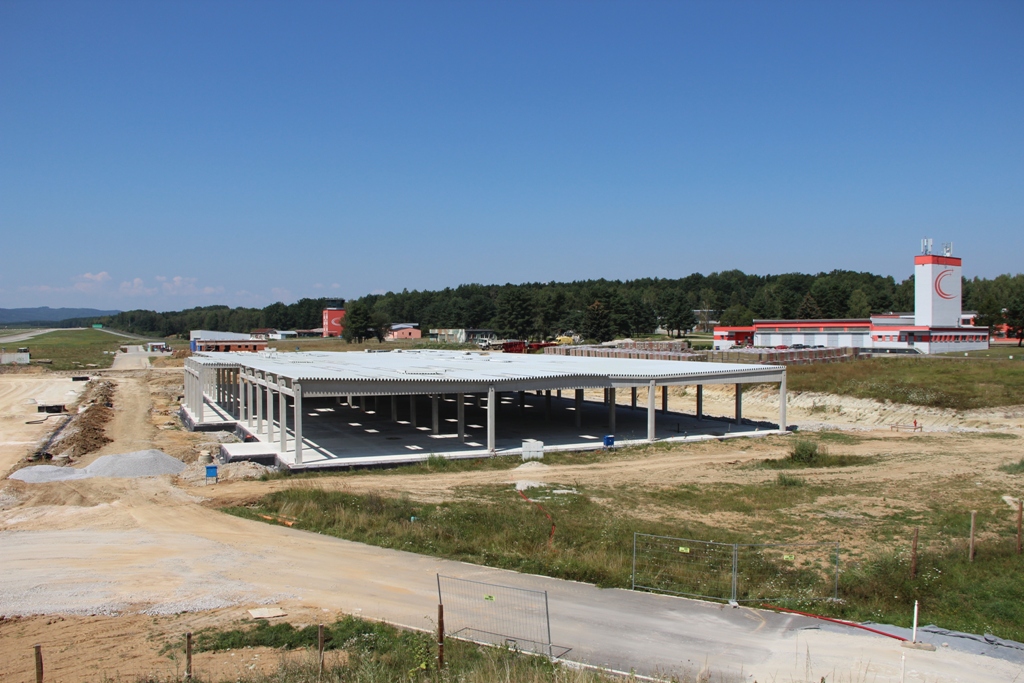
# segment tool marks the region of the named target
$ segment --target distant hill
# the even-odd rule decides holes
[[[5,325],[24,323],[59,322],[63,320],[115,315],[121,311],[114,310],[103,310],[84,308],[60,308],[38,307],[32,308],[0,309],[0,324]]]

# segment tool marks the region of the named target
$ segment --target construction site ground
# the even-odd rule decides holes
[[[106,446],[76,460],[79,467],[102,455],[157,448],[194,466],[181,478],[103,479],[37,484],[6,480],[0,483],[0,610],[0,682],[29,680],[33,669],[32,644],[43,644],[49,680],[90,681],[145,674],[176,675],[184,664],[169,654],[184,631],[239,622],[250,608],[276,604],[296,625],[331,621],[345,612],[417,628],[432,629],[435,571],[502,583],[543,587],[551,592],[554,639],[574,648],[571,656],[615,668],[672,669],[693,675],[702,669],[757,675],[758,680],[898,680],[902,654],[907,656],[907,681],[1009,681],[1023,675],[1020,663],[942,648],[935,653],[903,650],[896,641],[877,636],[816,630],[812,620],[741,608],[592,587],[385,550],[226,515],[217,508],[250,502],[282,487],[311,486],[355,492],[405,493],[417,500],[445,501],[476,485],[510,483],[521,478],[559,484],[646,489],[681,484],[709,485],[761,481],[777,473],[750,466],[758,459],[784,457],[790,437],[725,441],[615,453],[584,465],[542,465],[521,469],[408,475],[394,472],[258,481],[235,475],[259,475],[261,468],[241,464],[217,485],[206,486],[195,464],[200,452],[217,448],[223,435],[185,432],[175,415],[182,389],[181,369],[140,368],[105,370],[102,375],[116,384]],[[796,510],[798,534],[843,528],[843,547],[868,551],[876,541],[864,523],[896,509],[925,509],[938,495],[960,495],[968,487],[991,495],[1020,495],[1018,480],[996,468],[1024,456],[1024,406],[965,412],[925,409],[824,395],[790,396],[790,420],[805,430],[833,429],[856,437],[832,446],[843,454],[877,456],[877,463],[857,467],[801,472],[810,482],[828,481],[855,494],[838,493],[827,510],[841,510],[849,524],[837,524],[835,516]],[[73,398],[71,378],[47,374],[0,374],[0,470],[9,471],[46,439],[49,426],[23,424],[37,415],[31,401]],[[220,680],[277,666],[284,653],[247,650],[197,655],[197,668]],[[777,415],[777,392],[753,389],[744,394],[744,416],[772,421]],[[732,414],[732,390],[707,388],[704,409],[710,414]],[[671,410],[690,410],[695,396],[677,390],[670,397]],[[690,512],[721,524],[732,514],[739,529],[747,522],[735,513]],[[911,424],[916,419],[924,432],[892,432],[890,424]]]

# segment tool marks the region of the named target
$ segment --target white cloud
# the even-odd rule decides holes
[[[122,282],[119,286],[120,293],[127,296],[151,296],[159,292],[157,287],[150,288],[145,286],[145,281],[141,278],[134,278],[134,280]]]

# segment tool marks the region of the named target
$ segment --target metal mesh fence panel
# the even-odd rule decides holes
[[[738,602],[772,600],[811,600],[837,597],[839,549],[839,543],[783,544],[732,544],[658,536],[636,533],[634,537],[632,588],[678,595]]]
[[[716,599],[731,599],[733,585],[733,545],[688,539],[683,539],[642,534],[634,535],[633,588],[673,594]]]
[[[445,634],[474,641],[495,644],[552,656],[547,592],[538,591],[437,575],[439,600],[444,607]]]

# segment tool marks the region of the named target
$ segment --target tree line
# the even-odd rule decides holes
[[[469,284],[440,290],[418,290],[372,294],[344,302],[332,299],[302,299],[292,304],[275,303],[261,309],[211,306],[173,312],[129,311],[93,320],[67,321],[76,323],[97,322],[133,333],[186,336],[192,328],[246,333],[256,328],[309,329],[320,327],[324,305],[345,305],[347,339],[382,338],[392,323],[418,323],[424,331],[430,328],[486,328],[508,338],[549,338],[570,332],[595,341],[652,333],[659,326],[678,335],[697,328],[709,331],[714,320],[724,325],[750,325],[754,319],[854,318],[892,311],[912,312],[914,307],[914,277],[898,282],[889,276],[841,270],[816,274],[752,275],[735,270],[707,275],[693,274],[680,279],[648,278],[625,281],[600,280],[494,285]],[[1018,337],[1024,326],[1024,275],[963,279],[964,309],[979,311],[978,324],[992,327],[1007,322]]]

